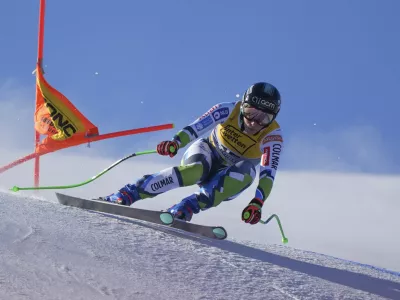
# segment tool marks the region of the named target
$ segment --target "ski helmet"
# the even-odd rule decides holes
[[[279,92],[277,88],[271,84],[266,82],[259,82],[250,86],[244,94],[242,98],[242,107],[245,103],[260,110],[267,113],[274,115],[274,119],[275,119],[280,110],[281,104],[281,97]]]

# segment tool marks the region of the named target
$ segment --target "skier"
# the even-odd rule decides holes
[[[168,209],[175,217],[190,222],[193,215],[235,198],[252,184],[256,176],[256,166],[260,164],[259,180],[254,197],[242,211],[242,221],[253,225],[260,221],[262,208],[272,189],[283,145],[282,133],[276,118],[280,110],[281,104],[280,94],[276,87],[266,82],[258,82],[248,88],[241,100],[234,102],[225,102],[217,104],[196,120],[181,130],[168,141],[163,141],[157,145],[157,154],[173,157],[183,148],[191,142],[196,141],[185,151],[180,165],[167,168],[155,174],[145,175],[134,183],[129,183],[111,195],[104,197],[100,197],[101,200],[129,206],[137,201],[153,197],[173,189],[197,184],[200,188],[198,192],[190,195]],[[197,139],[202,135],[213,128],[208,137]]]

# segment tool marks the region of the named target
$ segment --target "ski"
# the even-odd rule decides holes
[[[143,209],[120,205],[98,200],[91,200],[58,193],[55,193],[60,204],[68,206],[74,207],[117,215],[140,220],[171,227],[215,239],[224,239],[228,236],[226,230],[220,226],[210,226],[192,223],[173,218],[173,215],[168,212]]]
[[[98,200],[92,200],[80,198],[59,193],[56,193],[59,203],[64,205],[69,206],[90,210],[101,212],[132,218],[138,219],[158,224],[169,225],[173,223],[174,219],[171,213],[165,212],[149,210],[142,209],[129,207]]]
[[[189,232],[199,234],[203,236],[215,239],[220,239],[220,240],[228,238],[227,237],[227,232],[224,227],[220,226],[210,226],[187,222],[179,219],[175,219],[173,223],[169,226]]]

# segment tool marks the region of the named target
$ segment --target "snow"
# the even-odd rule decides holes
[[[212,240],[144,222],[59,205],[55,197],[37,197],[3,191],[0,196],[0,299],[147,299],[319,299],[400,299],[400,273],[393,272],[279,244],[263,244],[239,241],[233,237],[223,241]]]

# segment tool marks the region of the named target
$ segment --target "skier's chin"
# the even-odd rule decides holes
[[[252,126],[254,127],[247,126],[245,123],[244,127],[244,131],[246,134],[253,135],[257,133],[262,128],[257,126]]]

